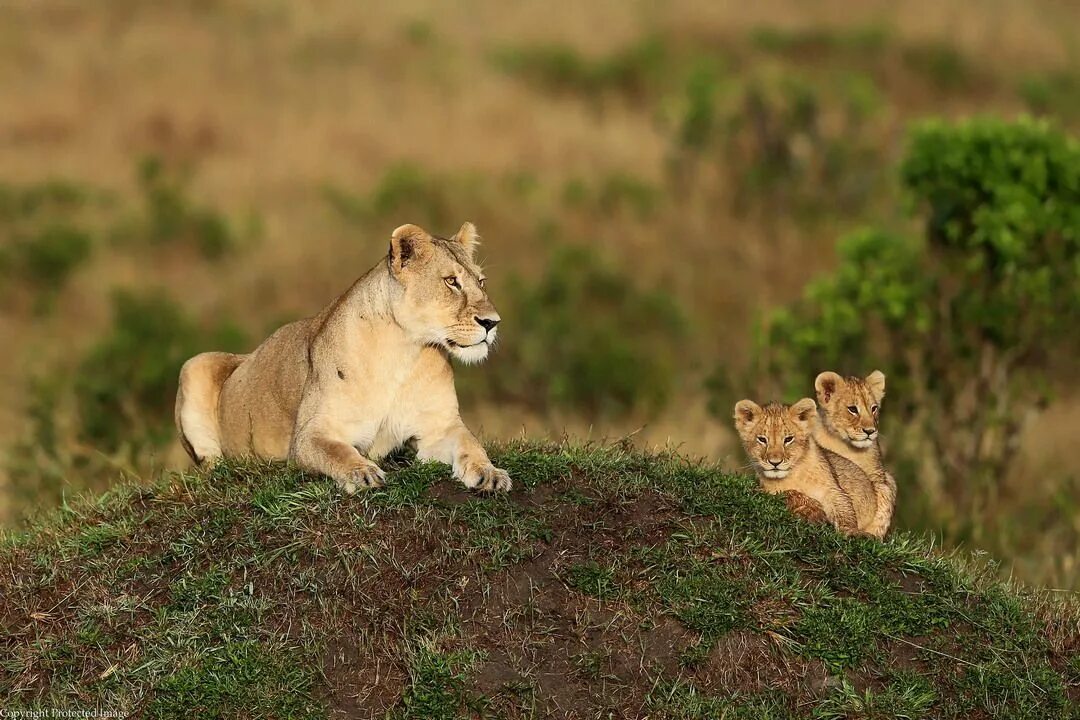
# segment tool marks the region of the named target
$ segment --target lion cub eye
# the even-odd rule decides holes
[[[786,436],[784,439],[784,445],[790,445],[794,440],[794,436]]]
[[[767,445],[767,438],[764,436],[757,436],[757,442],[762,445]]]
[[[486,278],[480,278],[478,281],[479,286],[481,289],[485,289]]]
[[[879,407],[877,404],[871,406],[871,412],[876,415],[878,413]]]
[[[453,289],[460,289],[460,285],[458,279],[454,276],[444,278],[444,282],[448,285],[447,286]]]
[[[847,409],[852,415],[857,416],[859,415],[859,411],[857,406],[848,406]]]

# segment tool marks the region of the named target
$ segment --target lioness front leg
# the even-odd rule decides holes
[[[301,469],[311,472],[326,475],[333,479],[344,493],[351,495],[361,489],[381,487],[386,474],[377,464],[363,455],[352,445],[316,434],[298,436],[294,441],[291,454],[292,458]]]
[[[454,476],[468,488],[484,492],[509,491],[513,485],[507,472],[493,465],[483,447],[467,428],[460,421],[446,430],[427,437],[422,436],[418,438],[417,451],[419,460],[433,460],[452,465]]]

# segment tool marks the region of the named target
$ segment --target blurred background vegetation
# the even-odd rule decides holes
[[[0,5],[0,387],[6,400],[0,410],[0,518],[9,523],[78,491],[186,464],[170,429],[175,377],[183,358],[205,349],[249,349],[277,325],[318,310],[383,255],[391,228],[412,221],[444,233],[471,219],[484,235],[489,287],[506,321],[499,350],[485,366],[458,371],[466,419],[488,439],[518,435],[620,439],[745,464],[730,427],[730,406],[743,396],[792,400],[809,393],[819,370],[890,375],[883,425],[888,460],[900,482],[900,527],[937,533],[945,543],[986,549],[1026,582],[1080,589],[1080,458],[1071,445],[1080,420],[1075,347],[1080,315],[1080,154],[1080,5],[1043,1],[780,2],[398,3],[361,8],[348,0],[297,3],[280,0],[118,0],[95,4],[45,0]]]

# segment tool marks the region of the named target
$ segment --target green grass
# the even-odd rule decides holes
[[[516,444],[493,449],[495,460],[513,474],[518,489],[509,497],[483,498],[460,489],[445,466],[392,459],[388,488],[357,497],[341,497],[330,482],[279,464],[236,463],[80,500],[0,541],[0,689],[7,709],[108,708],[150,717],[265,718],[379,717],[383,718],[562,717],[567,706],[584,716],[683,718],[1080,718],[1080,617],[1073,603],[993,580],[993,569],[961,556],[941,556],[923,539],[901,534],[884,543],[850,538],[793,519],[778,500],[755,490],[752,480],[674,456],[640,454],[619,448]]]

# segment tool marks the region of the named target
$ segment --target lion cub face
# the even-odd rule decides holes
[[[758,470],[765,478],[778,480],[785,478],[806,454],[810,446],[812,433],[811,424],[816,408],[815,400],[804,398],[790,406],[773,403],[762,407],[750,400],[743,400],[736,404],[734,417],[736,429],[742,441],[747,454]]]
[[[817,399],[821,409],[821,419],[826,429],[854,447],[862,449],[872,447],[877,438],[880,405],[885,393],[885,375],[879,371],[872,372],[865,379],[854,377],[843,378],[835,372],[827,371],[818,375],[815,381]]]
[[[455,235],[448,239],[433,236],[415,225],[403,225],[393,232],[388,260],[391,273],[400,284],[402,293],[395,306],[395,318],[411,337],[419,343],[443,348],[452,356],[466,363],[478,363],[485,359],[497,336],[497,326],[501,319],[485,290],[485,277],[481,268],[472,258],[479,241],[475,227],[466,222]]]

